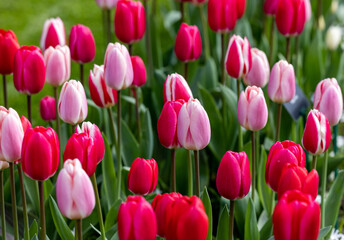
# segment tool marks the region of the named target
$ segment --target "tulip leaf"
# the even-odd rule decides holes
[[[39,194],[37,181],[34,180],[28,177],[24,174],[24,184],[26,191],[27,196],[29,197],[31,204],[32,204],[36,214],[39,215]]]
[[[340,170],[342,171],[339,171],[336,179],[331,187],[328,195],[325,201],[325,226],[330,226],[330,225],[334,226],[336,222],[343,197],[344,193],[344,187],[343,189],[344,181],[344,170]]]
[[[250,198],[251,193],[248,193],[248,195],[241,199],[235,200],[235,206],[234,215],[236,223],[236,227],[237,226],[239,230],[240,236],[242,236],[244,235],[245,219],[246,211],[248,203],[248,199]]]
[[[259,231],[260,239],[265,240],[269,238],[272,234],[272,218],[268,216],[267,212],[264,210],[261,214],[258,221],[258,229]]]
[[[36,235],[38,234],[34,234],[34,236],[32,236],[31,240],[39,240],[38,236]]]
[[[97,106],[91,99],[87,99],[88,110],[87,119],[86,117],[85,121],[88,121],[97,125],[97,126],[101,126],[102,124],[103,118],[102,120],[103,115],[102,113],[102,109]]]
[[[38,234],[38,227],[36,219],[34,219],[30,227],[29,232],[30,239],[34,237],[35,234]]]
[[[207,187],[204,187],[204,190],[201,198],[204,206],[205,208],[206,213],[208,217],[208,226],[207,240],[212,240],[212,207],[211,202],[207,189]]]
[[[328,226],[326,227],[325,227],[321,229],[320,230],[319,234],[317,239],[320,240],[324,239],[330,232],[332,228],[332,226]]]
[[[229,211],[227,205],[225,205],[221,211],[218,224],[217,233],[216,239],[219,240],[228,240],[229,238]]]
[[[141,155],[140,157],[147,159],[153,158],[152,157],[153,149],[154,145],[154,141],[152,125],[150,113],[148,109],[146,107],[141,107],[141,112],[143,108],[142,129],[141,127],[142,134],[142,137],[140,145],[140,151]]]
[[[106,215],[105,222],[105,230],[106,232],[111,229],[112,225],[113,227],[117,221],[117,217],[120,204],[121,204],[121,200],[117,200],[113,206],[110,209],[107,213]]]
[[[56,203],[52,197],[50,196],[48,201],[49,201],[50,210],[53,218],[54,224],[59,235],[62,239],[74,239],[74,237],[70,229],[66,223],[61,213],[60,212],[58,207]]]
[[[139,145],[134,135],[131,131],[126,122],[122,120],[121,123],[122,130],[121,134],[122,134],[121,138],[122,142],[121,144],[122,154],[122,159],[125,165],[126,166],[130,166],[133,161],[138,157],[140,157],[140,154]]]
[[[246,212],[245,225],[245,230],[244,239],[247,240],[256,239],[254,240],[259,240],[259,234],[257,224],[256,214],[253,202],[251,198],[249,198]]]

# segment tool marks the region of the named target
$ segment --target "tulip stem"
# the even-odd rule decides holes
[[[176,192],[176,184],[175,167],[175,149],[171,149],[171,188],[172,192]]]
[[[192,196],[193,194],[193,174],[192,163],[191,150],[188,150],[188,196]]]
[[[84,86],[84,65],[82,64],[80,64],[80,80],[82,85]]]
[[[327,176],[328,158],[328,151],[326,151],[325,154],[325,159],[323,167],[322,176],[322,185],[321,202],[321,228],[325,227],[325,202],[326,184]]]
[[[0,170],[0,192],[1,210],[2,228],[2,239],[5,240],[6,240],[6,227],[5,210],[4,192],[3,183],[3,170]]]
[[[238,128],[238,149],[240,153],[243,149],[243,138],[241,126],[239,123]],[[237,79],[237,101],[239,101],[240,93],[240,79]]]
[[[184,65],[184,77],[187,82],[188,80],[188,62],[185,62]]]
[[[195,167],[195,172],[196,188],[196,196],[200,197],[200,178],[199,161],[199,151],[197,150],[194,151]]]
[[[30,239],[29,232],[29,225],[27,211],[27,207],[25,191],[23,175],[23,171],[22,168],[21,163],[18,163],[17,166],[19,178],[20,186],[21,190],[21,194],[23,206],[23,210],[24,226],[24,238],[25,240],[29,240]]]
[[[229,240],[232,240],[233,238],[234,221],[234,212],[235,204],[235,200],[230,200],[230,204],[229,221]]]
[[[144,7],[145,11],[146,29],[145,38],[146,51],[148,60],[148,72],[149,82],[148,80],[149,86],[150,86],[153,76],[153,65],[151,48],[150,33],[150,27],[148,17],[148,10],[147,1],[149,0],[143,0]]]
[[[106,29],[107,37],[107,43],[110,43],[111,41],[111,13],[109,9],[104,10],[105,12]]]
[[[223,33],[221,33],[221,82],[224,86],[225,84],[225,34]]]
[[[76,219],[75,227],[76,229],[76,234],[77,238],[75,239],[81,240],[83,239],[82,234],[82,220],[80,219]]]
[[[208,59],[210,56],[209,35],[208,37],[207,21],[204,12],[203,4],[202,3],[199,7],[200,12],[201,20],[203,31],[204,44],[205,52],[205,59]]]
[[[313,155],[312,164],[312,169],[316,169],[317,160],[317,156],[315,155]]]
[[[59,149],[61,145],[60,138],[60,120],[58,112],[58,87],[53,87],[54,91],[55,104],[56,118],[56,130],[59,142]],[[63,165],[62,154],[59,154],[59,169],[62,169]],[[58,150],[61,152],[61,149]]]
[[[117,122],[118,126],[117,127],[118,131],[118,135],[117,144],[118,142],[117,149],[117,157],[118,169],[117,188],[117,199],[118,201],[121,197],[121,183],[122,169],[121,150],[121,90],[120,90],[117,92],[118,96],[118,100],[117,105],[118,109],[117,118]]]
[[[79,124],[74,124],[76,125],[72,125],[72,136],[74,134],[76,129],[78,125]]]
[[[46,239],[46,228],[45,215],[44,198],[44,182],[42,181],[38,181],[39,190],[40,206],[40,216],[41,234],[41,239],[44,240]]]
[[[317,0],[317,19],[316,19],[318,30],[320,27],[320,20],[322,8],[322,0]]]
[[[139,142],[141,142],[142,133],[141,132],[141,126],[140,115],[140,111],[139,107],[140,105],[138,95],[138,90],[137,92],[138,88],[136,87],[133,88],[134,92],[135,102],[136,118],[137,125],[138,137]]]
[[[254,203],[255,195],[256,180],[255,177],[256,166],[256,161],[255,138],[255,131],[252,131],[251,137],[252,141],[252,199]]]
[[[132,53],[133,49],[132,51],[133,45],[132,44],[128,44],[128,51],[130,56],[132,56]]]
[[[27,105],[28,119],[31,124],[32,124],[32,118],[31,103],[31,95],[27,95]]]
[[[109,117],[111,122],[111,126],[113,133],[113,142],[115,146],[116,150],[117,148],[117,141],[116,136],[115,123],[113,115],[111,108],[112,107],[108,107],[107,109]]]
[[[14,232],[14,238],[15,240],[19,240],[18,227],[17,211],[15,189],[15,184],[14,167],[14,163],[12,162],[9,163],[10,167],[10,177],[11,189],[12,207],[12,212]]]
[[[7,91],[7,86],[6,75],[3,75],[3,90],[4,100],[4,104],[5,108],[8,108],[8,104]]]
[[[97,211],[99,222],[101,234],[102,240],[104,240],[106,239],[104,226],[102,213],[100,200],[99,195],[97,184],[96,178],[96,174],[94,173],[91,178],[95,194],[96,201],[96,205]]]
[[[182,24],[184,21],[184,2],[182,1],[180,1],[180,6],[181,20]]]
[[[272,16],[271,21],[270,35],[269,38],[270,45],[269,56],[269,63],[272,64],[272,60],[274,48],[274,39],[275,25],[274,16],[273,18]]]
[[[286,40],[286,59],[289,64],[290,62],[290,39],[291,41],[290,37],[287,37]]]
[[[282,108],[282,104],[280,103],[278,103],[277,117],[276,130],[276,134],[275,141],[279,141],[280,137],[280,130],[281,120]]]

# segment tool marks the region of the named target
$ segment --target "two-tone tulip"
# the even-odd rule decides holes
[[[79,63],[86,63],[90,62],[94,59],[96,50],[94,37],[90,29],[86,26],[79,24],[75,25],[71,28],[71,30],[69,40],[69,46],[72,60]]]
[[[268,60],[265,53],[257,48],[252,48],[254,49],[251,49],[252,62],[252,66],[250,70],[244,78],[244,83],[247,85],[252,86],[256,86],[262,88],[268,83],[269,79],[270,72],[270,68]]]
[[[42,35],[41,34],[40,45],[42,50],[44,51],[51,46],[55,48],[58,45],[62,46],[66,45],[66,37],[64,24],[62,20],[58,17],[56,18],[51,18],[46,20],[43,26]]]
[[[190,88],[184,77],[177,73],[173,73],[175,74],[168,75],[165,81],[163,89],[163,98],[164,102],[170,101],[174,101],[180,99],[184,99],[182,100],[187,101],[191,98],[193,98],[193,96]]]
[[[16,36],[14,32],[10,30],[6,31],[2,29],[0,29],[0,53],[1,51],[0,60],[0,74],[5,75],[10,74],[13,72],[14,66],[14,60],[16,52],[19,48],[19,44]]]
[[[42,98],[40,102],[40,112],[41,118],[45,121],[51,121],[56,120],[56,113],[55,102],[55,98],[48,96],[46,96]]]
[[[177,57],[180,61],[185,62],[197,60],[201,55],[202,49],[202,43],[200,34],[197,26],[193,25],[193,26],[182,23],[177,34],[176,39],[175,46],[174,50]]]

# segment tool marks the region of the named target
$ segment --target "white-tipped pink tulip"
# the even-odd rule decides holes
[[[55,87],[62,85],[62,84],[70,78],[71,59],[69,47],[67,46],[63,46],[57,45],[55,48],[51,46],[44,52],[44,59],[46,66],[46,82]]]
[[[208,115],[203,107],[197,99],[189,99],[189,101],[183,104],[180,110],[178,115],[177,132],[179,142],[181,145],[183,147],[190,150],[200,150],[204,148],[209,144],[211,133],[210,125]]]
[[[252,65],[251,69],[248,73],[244,78],[244,80],[245,84],[251,86],[255,86],[263,88],[268,82],[270,73],[270,68],[268,60],[265,53],[257,48],[253,48],[252,50],[251,48],[252,61]]]
[[[58,17],[59,18],[55,18],[47,19],[44,24],[42,33],[40,41],[40,46],[43,51],[51,46],[54,47],[58,45],[63,46],[66,44],[66,37],[64,24],[62,20]]]
[[[74,125],[84,121],[87,116],[88,110],[86,97],[84,89],[82,85],[79,81],[74,80],[70,80],[63,85],[60,95],[58,103],[58,113],[62,120],[70,124]]]
[[[64,163],[64,167],[60,172],[57,179],[56,186],[56,191],[57,203],[60,210],[62,214],[66,217],[70,219],[81,219],[85,218],[91,214],[94,208],[95,204],[95,197],[93,187],[90,179],[87,174],[82,168],[79,160],[75,159],[73,160],[69,159]]]
[[[130,56],[127,48],[119,43],[109,43],[106,52],[104,62],[104,73],[105,81],[108,86],[117,90],[121,90],[130,87],[133,81],[133,69]]]
[[[163,98],[164,102],[171,101],[175,101],[181,99],[185,101],[187,101],[191,98],[193,98],[193,96],[190,88],[184,77],[177,73],[173,73],[175,74],[168,75],[165,81],[163,89]]]

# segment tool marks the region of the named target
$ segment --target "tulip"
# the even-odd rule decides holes
[[[50,47],[51,45],[54,49],[57,45],[63,46],[66,45],[66,37],[64,24],[62,20],[58,17],[56,18],[51,18],[46,20],[43,26],[42,35],[41,34],[40,45],[42,50],[44,51]]]
[[[237,8],[237,0],[209,0],[208,5],[208,22],[210,27],[214,32],[221,33],[227,33],[232,30],[234,29],[238,17]]]
[[[284,193],[290,190],[297,190],[306,194],[311,195],[313,200],[317,197],[318,191],[319,177],[317,172],[314,168],[309,174],[306,168],[300,167],[294,164],[286,164],[282,171],[280,179],[278,186],[277,194],[278,200],[282,197]]]
[[[51,46],[44,52],[44,59],[46,67],[46,82],[55,87],[62,85],[62,84],[70,78],[70,72],[71,62],[70,51],[68,46],[63,46],[57,45],[55,48]]]
[[[89,81],[90,96],[96,105],[102,108],[107,107],[111,107],[115,105],[117,101],[117,91],[113,89],[106,85],[104,77],[104,67],[103,65],[99,66],[95,64],[93,70],[94,71],[90,70]]]
[[[209,119],[207,114],[203,107],[197,99],[189,99],[189,101],[183,104],[178,115],[177,132],[178,140],[181,145],[185,148],[191,150],[200,150],[206,147],[210,141],[210,137],[211,133]]]
[[[168,210],[167,209],[171,208],[172,204],[177,200],[183,197],[182,196],[181,194],[176,192],[171,192],[173,193],[165,193],[161,195],[160,194],[156,195],[154,199],[153,198],[152,206],[154,210],[156,216],[157,226],[157,232],[160,237],[165,237],[165,233],[167,229],[166,227],[168,227],[167,224],[166,214]]]
[[[129,53],[125,46],[118,43],[112,44],[114,43],[109,43],[106,52],[104,62],[104,75],[105,81],[108,86],[117,90],[121,90],[127,88],[132,85],[133,79],[133,69]]]
[[[328,78],[318,83],[314,95],[314,100],[313,107],[321,112],[325,115],[329,122],[330,126],[337,125],[342,115],[343,109],[343,98],[341,90],[335,78]]]
[[[179,99],[183,99],[184,101],[188,101],[189,99],[194,97],[193,96],[191,90],[188,84],[184,78],[180,75],[176,73],[170,75],[168,75],[165,81],[163,89],[163,98],[164,102],[170,101],[174,101]]]
[[[247,154],[244,152],[236,153],[231,151],[227,151],[224,155],[221,161],[217,172],[216,183],[217,189],[220,195],[230,200],[236,200],[234,199],[242,198],[247,195],[250,189],[251,183],[251,179],[250,166]]]
[[[151,240],[155,240],[157,232],[157,224],[155,215],[153,210],[151,206],[143,197],[139,196],[128,196],[126,202],[121,203],[118,213],[118,220],[117,224],[118,232],[118,236],[120,240],[137,240],[142,239]]]
[[[154,159],[150,159],[136,158],[132,164],[128,175],[127,182],[128,189],[135,194],[142,195],[146,195],[152,193],[156,187],[158,179],[158,166],[155,160]]]
[[[22,93],[29,94],[27,95],[35,94],[41,91],[44,85],[45,79],[45,71],[46,73],[44,59],[40,49],[35,46],[22,46],[16,53],[14,61],[14,68],[13,77],[14,85],[17,90]]]
[[[246,6],[246,0],[237,0],[237,19],[243,18],[242,17],[244,14]]]
[[[133,69],[133,80],[132,85],[135,86],[139,87],[145,84],[146,82],[147,75],[146,73],[146,69],[143,60],[138,56],[132,56],[131,59],[131,61]]]
[[[141,40],[145,32],[145,11],[143,6],[141,2],[139,1],[123,0],[119,0],[117,4],[114,22],[115,29],[115,33],[118,39],[123,42],[128,44],[132,44],[134,42]]]
[[[270,149],[266,165],[265,174],[265,180],[267,184],[273,191],[277,192],[279,183],[284,166],[289,163],[304,168],[305,164],[305,154],[301,146],[291,141],[285,141],[279,142],[274,143]]]
[[[96,0],[97,5],[101,8],[103,9],[110,10],[116,7],[118,0]]]
[[[48,96],[46,96],[42,98],[40,102],[40,110],[41,118],[46,121],[51,121],[56,120],[56,115],[55,102],[55,98]]]
[[[254,49],[251,49],[252,61],[252,65],[251,69],[244,78],[244,81],[246,85],[252,86],[256,86],[262,88],[268,83],[270,72],[270,68],[268,60],[264,52],[256,48],[252,48]]]
[[[330,26],[327,31],[326,34],[325,40],[327,48],[330,50],[336,50],[341,42],[342,38],[342,31],[341,27],[335,26]]]
[[[241,126],[242,126],[248,130],[257,131],[265,127],[268,117],[268,112],[267,107],[262,89],[255,86],[248,86],[245,91],[241,92],[238,103],[238,120]]]
[[[63,84],[58,103],[58,113],[62,120],[70,124],[74,125],[84,121],[87,116],[88,110],[86,97],[84,89],[82,85],[79,81],[71,80]]]
[[[309,152],[314,155],[319,155],[325,152],[328,148],[330,144],[331,140],[331,132],[329,123],[325,115],[317,110],[314,109],[309,112],[302,139],[302,144],[305,149]]]
[[[94,59],[95,55],[95,41],[91,31],[88,27],[80,24],[78,24],[73,26],[70,33],[69,42],[69,46],[72,60],[73,60],[81,64],[90,62]]]
[[[277,28],[282,35],[287,36],[300,35],[303,30],[306,20],[306,0],[279,0],[277,5],[276,12],[276,24]]]
[[[306,240],[316,240],[318,236],[320,228],[320,207],[318,203],[312,199],[310,195],[302,193],[296,190],[286,192],[278,202],[275,208],[272,219],[273,223],[273,233],[276,240],[291,240],[295,239]]]
[[[178,199],[172,203],[170,207],[166,209],[166,223],[167,221],[165,236],[167,240],[205,240],[207,235],[208,229],[208,217],[205,212],[204,207],[202,202],[199,198],[195,196],[189,197],[184,196],[184,197]]]
[[[193,61],[198,59],[201,55],[202,49],[202,43],[200,34],[198,29],[197,26],[190,26],[185,23],[182,23],[177,34],[174,51],[178,59],[183,62]]]
[[[291,100],[295,95],[295,75],[293,66],[286,61],[282,60],[281,60],[275,64],[272,69],[269,82],[268,85],[268,94],[271,100],[278,103],[283,103],[291,101]]]
[[[310,0],[305,0],[305,14],[306,22],[310,20],[312,13],[311,3]]]
[[[57,203],[60,210],[62,214],[66,217],[70,219],[81,219],[85,218],[91,214],[94,208],[95,204],[95,197],[93,187],[89,177],[86,173],[82,168],[80,163],[77,158],[73,160],[69,159],[70,160],[65,161],[63,169],[59,173],[56,183],[56,193]]]
[[[276,13],[278,2],[280,0],[265,0],[264,5],[264,12],[266,15],[270,15],[274,16]]]
[[[247,39],[246,36],[243,40],[240,36],[234,35],[230,39],[225,59],[225,64],[227,72],[231,77],[238,79],[245,77],[248,72],[250,71],[252,64],[252,60],[250,44]]]
[[[16,36],[14,32],[10,30],[6,31],[0,28],[0,74],[5,75],[12,73],[14,69],[14,60],[16,52],[19,48],[19,44]]]

